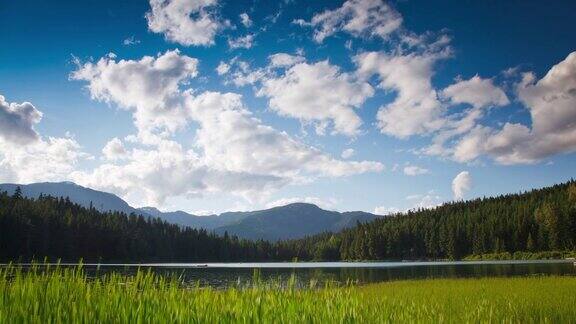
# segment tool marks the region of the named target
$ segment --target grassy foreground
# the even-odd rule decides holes
[[[250,323],[269,322],[282,323],[327,323],[442,322],[458,323],[471,322],[493,322],[526,323],[538,322],[561,323],[576,322],[576,277],[545,277],[401,281],[354,287],[310,289],[281,289],[269,287],[219,290],[183,286],[175,279],[168,279],[148,273],[141,272],[134,276],[112,275],[90,279],[79,269],[52,271],[48,274],[39,272],[22,272],[14,268],[0,271],[0,323],[84,323],[107,322],[140,323],[228,323],[233,322]]]

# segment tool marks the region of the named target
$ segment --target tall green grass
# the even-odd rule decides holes
[[[449,323],[484,322],[529,323],[539,322],[558,323],[576,322],[576,277],[543,277],[401,281],[362,286],[332,287],[297,289],[292,284],[285,287],[264,284],[250,288],[233,288],[218,290],[183,284],[176,276],[168,278],[141,271],[132,276],[110,274],[90,279],[80,268],[43,270],[35,269],[24,271],[14,267],[0,269],[0,322],[6,323],[240,323],[350,323],[445,322]]]

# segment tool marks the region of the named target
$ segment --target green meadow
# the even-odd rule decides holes
[[[140,271],[134,275],[110,274],[91,278],[80,269],[53,269],[49,271],[25,271],[12,267],[0,269],[0,323],[93,323],[98,322],[141,323],[363,323],[432,322],[461,323],[472,322],[543,323],[563,323],[576,322],[576,277],[547,276],[503,278],[422,280],[388,282],[362,286],[318,286],[313,283],[307,288],[296,288],[292,284],[282,286],[274,283],[262,283],[253,287],[216,289],[184,284],[175,277],[166,277]]]

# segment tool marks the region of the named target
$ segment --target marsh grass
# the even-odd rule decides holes
[[[185,283],[177,276],[161,276],[148,271],[139,271],[132,276],[113,273],[90,277],[81,268],[33,268],[24,270],[13,265],[0,269],[0,322],[6,323],[181,323],[323,323],[444,322],[452,323],[481,322],[532,323],[563,323],[576,322],[576,277],[543,277],[429,280],[401,281],[361,286],[336,286],[311,283],[305,288],[298,288],[293,277],[288,284],[264,282],[242,287],[233,287],[221,290]]]

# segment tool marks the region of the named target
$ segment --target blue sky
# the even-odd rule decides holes
[[[220,0],[124,1],[22,1],[0,3],[0,105],[0,182],[70,181],[118,194],[134,206],[154,205],[163,209],[205,213],[262,208],[294,201],[313,202],[330,209],[386,212],[431,206],[447,201],[516,192],[560,182],[573,178],[576,142],[576,57],[573,37],[575,2],[506,1],[500,2],[351,0],[347,1],[224,1]]]

